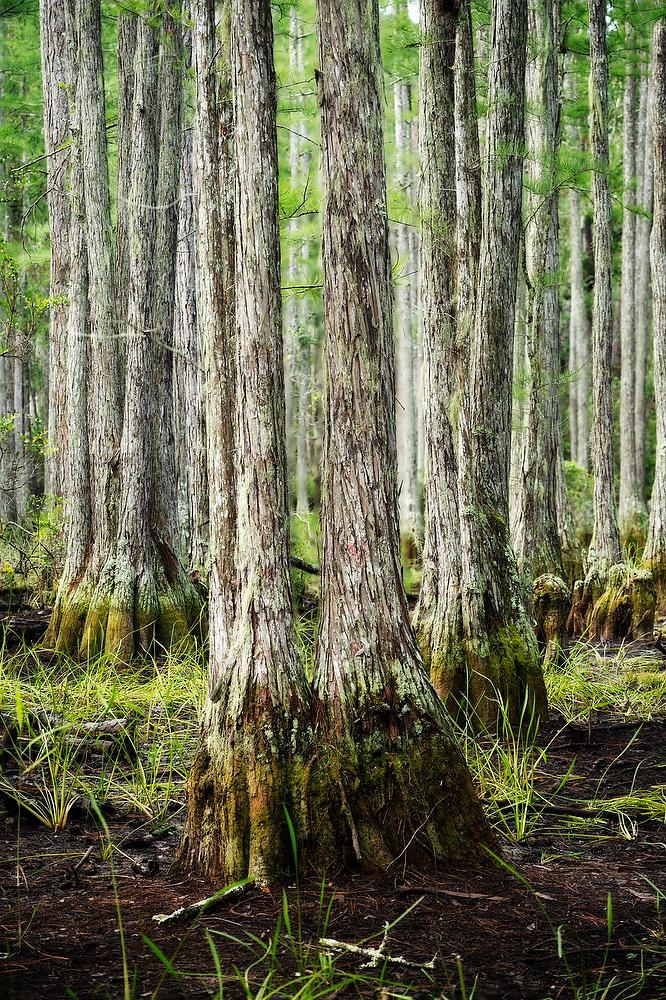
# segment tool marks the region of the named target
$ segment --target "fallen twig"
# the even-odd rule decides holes
[[[432,958],[430,962],[419,963],[408,960],[400,956],[393,956],[386,954],[383,950],[386,940],[386,931],[380,948],[367,948],[333,939],[323,938],[319,939],[319,945],[325,948],[342,953],[348,953],[363,956],[371,960],[362,967],[375,967],[381,962],[386,962],[408,968],[433,970],[436,956]]]
[[[221,890],[212,896],[186,906],[181,907],[169,914],[162,913],[153,915],[152,920],[160,924],[189,919],[194,919],[208,911],[232,899],[236,899],[245,894],[254,883],[254,879],[244,883]]]

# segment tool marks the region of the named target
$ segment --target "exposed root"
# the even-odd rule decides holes
[[[128,564],[111,560],[103,567],[95,586],[87,573],[79,582],[68,587],[61,585],[56,606],[44,642],[48,649],[89,660],[103,653],[125,664],[139,653],[168,649],[185,639],[198,618],[200,601],[184,570],[170,582],[161,567],[154,573],[143,573],[139,579]]]
[[[593,641],[643,640],[652,638],[656,606],[656,589],[650,571],[635,569],[624,563],[618,563],[610,568],[603,577],[595,567],[591,570],[582,586],[577,584],[574,590],[572,609],[569,619],[569,633],[575,636],[587,633]]]
[[[354,738],[327,739],[320,747],[311,785],[306,854],[318,870],[333,864],[373,871],[384,870],[395,863],[412,865],[434,857],[441,863],[490,864],[487,846],[497,853],[499,849],[478,801],[466,765],[452,737],[439,730],[430,720],[413,720],[408,733],[404,720],[388,720],[385,728]]]
[[[533,605],[537,639],[545,649],[545,663],[549,664],[558,662],[567,637],[567,623],[572,603],[571,593],[565,582],[560,577],[550,574],[545,574],[534,580],[533,597]]]

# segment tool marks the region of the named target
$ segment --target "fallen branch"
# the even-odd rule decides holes
[[[371,968],[385,962],[404,967],[422,970],[434,970],[436,955],[429,962],[425,963],[412,962],[400,956],[393,956],[386,954],[383,950],[386,943],[387,931],[385,930],[384,938],[379,948],[367,948],[333,939],[323,938],[319,939],[319,945],[327,949],[343,953],[359,955],[371,959],[361,968]]]
[[[290,555],[290,564],[295,568],[312,575],[320,575],[320,568],[316,565],[305,561],[296,556]]]
[[[212,896],[186,906],[181,907],[169,914],[156,914],[151,918],[159,924],[190,919],[195,919],[203,914],[230,900],[239,898],[245,894],[254,883],[254,879],[249,881],[220,891]]]

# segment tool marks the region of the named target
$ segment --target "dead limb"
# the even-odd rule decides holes
[[[169,914],[156,914],[151,918],[159,924],[176,921],[191,919],[195,919],[204,913],[216,908],[224,903],[237,899],[245,894],[254,884],[254,879],[222,890],[212,896],[186,906],[181,907]]]

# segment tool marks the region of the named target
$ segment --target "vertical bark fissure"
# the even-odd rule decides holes
[[[663,588],[666,581],[666,19],[662,19],[654,28],[652,39],[651,77],[652,87],[652,122],[654,161],[654,204],[650,251],[654,317],[654,380],[657,421],[657,435],[655,477],[653,488],[648,535],[643,561],[652,571],[663,595]]]
[[[608,56],[606,30],[606,5],[604,0],[590,0],[590,145],[593,163],[592,180],[594,215],[594,257],[595,273],[592,336],[593,369],[592,374],[593,396],[592,449],[594,480],[594,530],[588,561],[599,565],[601,573],[620,560],[622,555],[614,493],[613,404],[612,395],[612,218],[609,149],[609,129]]]

